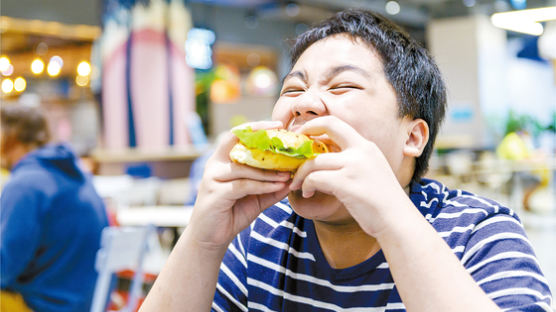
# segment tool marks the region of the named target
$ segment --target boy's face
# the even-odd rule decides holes
[[[317,41],[304,51],[284,81],[280,96],[273,111],[273,120],[280,120],[291,130],[295,130],[309,120],[323,116],[332,115],[351,125],[360,135],[376,144],[381,149],[399,180],[403,155],[403,118],[399,118],[396,94],[384,74],[382,63],[376,52],[360,39],[354,39],[344,34],[339,34]],[[304,199],[298,191],[290,193],[289,198],[295,212],[304,217],[324,221],[339,221],[349,219],[349,215],[338,200],[331,196],[317,192],[312,198]]]

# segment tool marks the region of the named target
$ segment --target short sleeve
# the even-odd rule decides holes
[[[37,193],[24,186],[19,187],[13,184],[8,184],[2,192],[0,199],[0,246],[1,288],[8,288],[23,272],[33,258],[39,243],[40,235],[39,213],[41,201]]]
[[[247,286],[247,255],[246,251],[247,243],[250,231],[249,227],[234,238],[229,246],[221,264],[216,289],[215,296],[212,305],[212,311],[248,311],[247,302],[248,293]]]
[[[461,259],[462,263],[478,284],[497,305],[505,311],[551,311],[552,300],[547,281],[543,275],[531,245],[519,220],[514,216],[508,214],[498,213],[489,216],[476,225],[472,232]]]

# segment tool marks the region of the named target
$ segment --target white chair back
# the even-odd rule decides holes
[[[134,276],[129,293],[128,302],[123,311],[129,312],[134,311],[143,282],[143,261],[149,249],[160,248],[157,239],[150,239],[156,232],[154,226],[147,226],[143,227],[108,227],[103,230],[101,241],[101,247],[98,252],[95,265],[98,275],[92,304],[90,312],[105,312],[106,305],[110,290],[110,284],[113,273],[126,269],[130,269],[134,270]]]

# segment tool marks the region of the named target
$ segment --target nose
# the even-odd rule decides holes
[[[302,119],[306,121],[317,117],[326,114],[327,108],[325,103],[323,99],[315,92],[311,90],[306,90],[303,95],[299,96],[292,107],[292,112],[293,116],[297,119]]]

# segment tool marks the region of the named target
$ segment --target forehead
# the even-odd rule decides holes
[[[315,70],[319,68],[324,68],[348,64],[357,66],[372,71],[382,71],[383,67],[382,62],[378,53],[371,45],[360,38],[351,36],[347,34],[336,34],[317,41],[309,46],[300,56],[294,65],[292,71],[303,68],[310,70]]]

